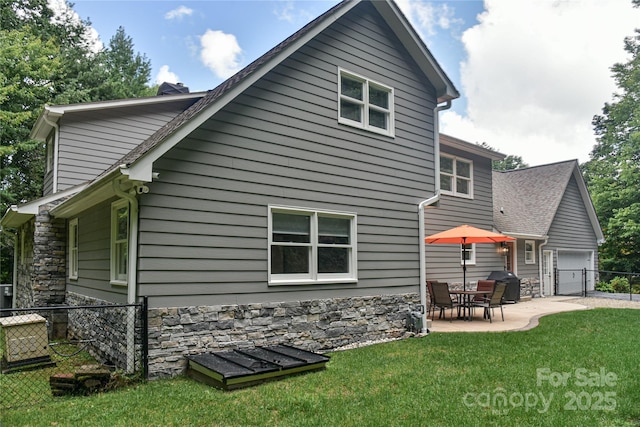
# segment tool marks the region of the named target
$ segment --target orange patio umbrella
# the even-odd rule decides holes
[[[481,229],[471,226],[465,224],[448,230],[425,237],[425,242],[429,244],[458,244],[462,245],[476,243],[496,243],[516,240],[515,238],[486,230]],[[466,257],[463,256],[463,287],[466,291]]]

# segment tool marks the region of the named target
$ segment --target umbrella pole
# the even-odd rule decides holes
[[[466,249],[465,247],[466,237],[463,237],[462,251],[463,261],[463,290],[466,291]]]

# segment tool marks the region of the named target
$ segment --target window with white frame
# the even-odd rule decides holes
[[[440,189],[442,193],[462,197],[469,198],[473,198],[473,164],[471,161],[447,155],[440,155]]]
[[[339,70],[339,122],[345,124],[390,136],[394,136],[393,89],[382,84],[343,70]]]
[[[127,285],[128,263],[129,226],[129,204],[125,199],[112,203],[111,212],[111,284]]]
[[[475,244],[465,244],[461,246],[461,264],[470,265],[476,265],[476,249]]]
[[[54,141],[55,135],[53,130],[46,139],[46,162],[45,160],[46,168],[47,173],[53,170],[54,164]]]
[[[534,264],[535,262],[535,241],[531,240],[525,240],[525,244],[524,248],[525,252],[525,264]]]
[[[68,238],[69,236],[69,278],[74,280],[78,278],[78,219],[77,218],[70,220],[69,225]]]
[[[329,282],[352,282],[357,280],[356,257],[356,214],[271,206],[269,210],[269,284],[303,284]]]

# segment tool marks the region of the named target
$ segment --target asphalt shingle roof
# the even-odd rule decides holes
[[[571,176],[574,170],[578,165],[576,159],[557,163],[507,171],[493,171],[493,180],[494,225],[501,233],[526,234],[538,236],[543,236],[547,235]]]

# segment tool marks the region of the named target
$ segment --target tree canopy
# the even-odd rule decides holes
[[[581,166],[606,239],[599,252],[602,269],[612,271],[640,272],[640,30],[636,29],[635,34],[625,39],[624,45],[630,59],[624,63],[617,63],[612,68],[612,74],[618,88],[611,103],[605,103],[601,115],[596,115],[593,120],[594,129],[597,137],[597,142],[590,154],[590,160]],[[640,7],[640,0],[634,0],[635,7]]]
[[[90,21],[79,20],[73,13],[72,5],[65,1],[66,9],[55,12],[49,7],[47,0],[0,0],[0,119],[0,216],[10,205],[37,198],[42,195],[42,184],[44,172],[44,144],[29,139],[30,132],[45,104],[64,104],[108,100],[153,95],[156,89],[149,87],[151,64],[145,55],[135,53],[132,39],[126,35],[124,28],[120,27],[105,48],[95,49],[95,43],[89,36]],[[11,268],[7,262],[11,257],[12,242],[2,235],[2,265],[0,279],[4,283]]]
[[[508,155],[502,160],[496,160],[492,161],[492,170],[497,171],[502,171],[525,168],[530,166],[522,160],[524,159],[520,156],[512,155]],[[497,151],[497,150],[485,142],[477,144],[486,149],[493,151]]]

